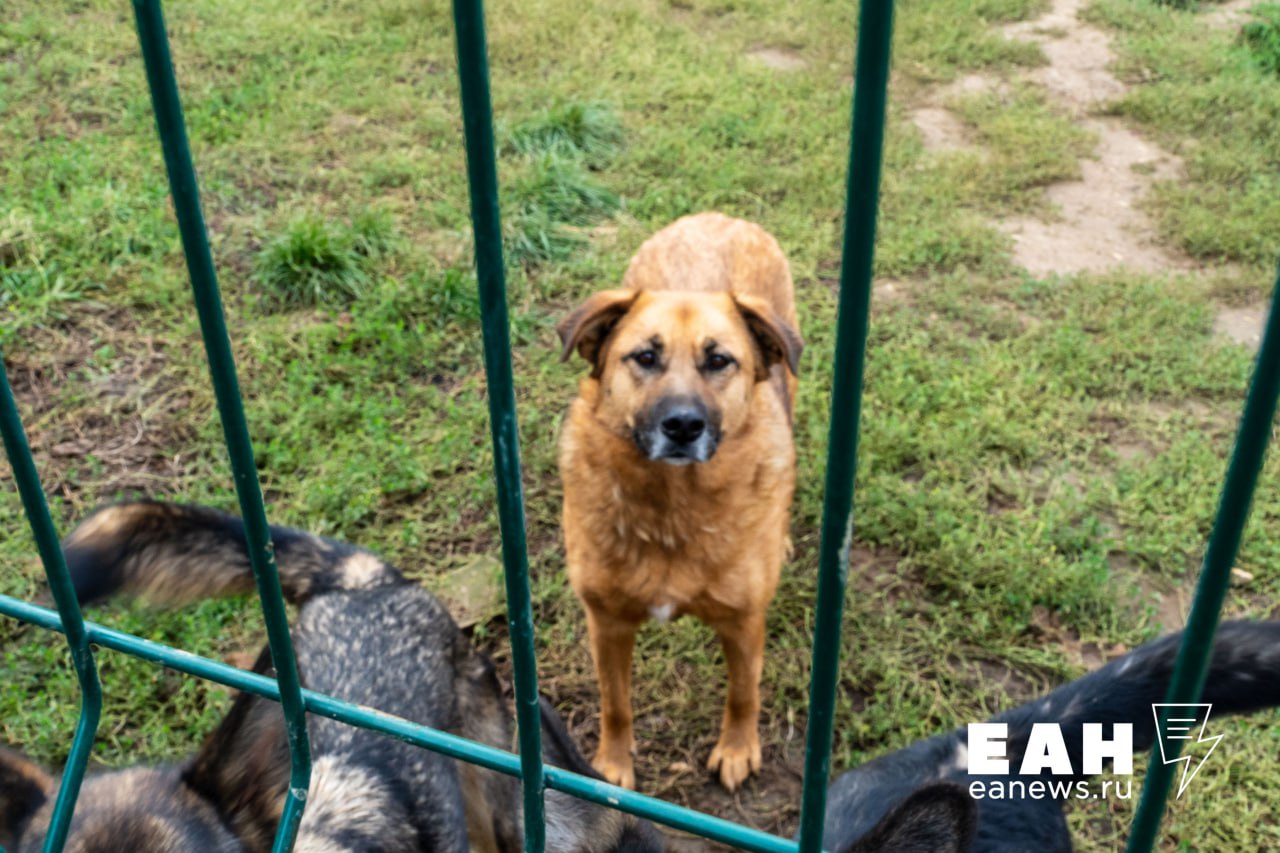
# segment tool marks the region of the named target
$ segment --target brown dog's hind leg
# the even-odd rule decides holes
[[[719,622],[713,625],[722,643],[729,675],[729,682],[721,734],[708,762],[708,769],[718,773],[721,784],[732,793],[752,773],[760,769],[762,758],[758,732],[759,701],[759,682],[762,670],[765,627],[765,614],[762,610],[741,615],[740,619],[730,622]]]
[[[600,743],[591,765],[608,781],[629,789],[635,789],[633,754],[635,750],[630,693],[633,649],[639,623],[622,620],[612,614],[598,614],[588,605],[587,622],[593,660],[601,697]]]

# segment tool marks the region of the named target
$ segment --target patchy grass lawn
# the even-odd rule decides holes
[[[872,320],[857,513],[833,767],[838,769],[1008,706],[1174,625],[1189,598],[1249,373],[1249,353],[1211,334],[1218,303],[1252,303],[1267,293],[1280,225],[1280,79],[1266,61],[1268,40],[1202,28],[1199,14],[1139,0],[1095,0],[1088,16],[1115,33],[1119,74],[1134,86],[1112,109],[1186,160],[1187,178],[1160,184],[1149,205],[1167,241],[1195,260],[1183,273],[1033,278],[1016,268],[993,218],[1045,208],[1041,187],[1073,176],[1094,142],[1045,94],[1018,84],[1019,72],[1046,61],[1036,46],[1004,39],[995,26],[1040,14],[1040,0],[903,0],[899,13],[877,272],[883,283]],[[588,749],[594,745],[596,703],[581,612],[566,584],[559,541],[555,438],[580,369],[559,363],[553,322],[588,291],[615,283],[643,237],[682,214],[712,207],[762,222],[790,253],[807,343],[796,426],[801,475],[794,516],[795,552],[772,611],[764,683],[766,772],[732,798],[700,772],[720,718],[704,687],[724,679],[712,632],[690,621],[641,633],[636,680],[640,789],[774,831],[793,832],[798,804],[848,124],[855,6],[808,0],[648,0],[638,3],[498,2],[489,5],[492,71],[511,271],[510,292],[541,681]],[[498,544],[448,4],[196,0],[167,10],[178,72],[271,519],[375,547],[433,588],[452,570],[491,563]],[[0,342],[54,510],[64,530],[100,502],[144,493],[235,507],[127,4],[97,0],[10,0],[0,14],[0,251]],[[1280,848],[1276,714],[1230,724],[1224,744],[1167,821],[1163,850],[1231,851]],[[172,760],[191,750],[227,706],[224,690],[103,651],[107,703],[95,756],[106,765]],[[0,621],[0,739],[54,765],[64,761],[76,712],[74,680],[57,637]],[[258,646],[254,602],[232,600],[162,615],[122,604],[95,610],[93,619],[216,658]],[[1280,467],[1265,473],[1239,564],[1255,578],[1228,595],[1231,616],[1275,617],[1280,583]],[[906,112],[926,87],[978,71],[1011,83],[954,103],[975,147],[929,152]],[[42,587],[17,496],[0,492],[0,592],[33,599]],[[1072,813],[1082,850],[1116,850],[1132,806],[1093,803]],[[491,612],[474,634],[504,664],[502,616]]]

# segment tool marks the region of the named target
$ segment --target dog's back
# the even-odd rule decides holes
[[[509,744],[496,676],[465,642],[442,604],[414,586],[397,585],[316,597],[301,611],[296,631],[298,666],[308,688],[438,729],[459,733],[504,748]],[[298,844],[299,849],[411,851],[468,849],[468,822],[462,775],[477,772],[441,754],[326,718],[310,716],[309,728],[314,759],[313,780]],[[519,836],[513,820],[496,832],[491,824],[498,815],[486,809],[483,818],[473,817],[471,831],[492,838],[500,834],[513,841]],[[465,716],[460,707],[464,693],[474,705],[488,705]]]

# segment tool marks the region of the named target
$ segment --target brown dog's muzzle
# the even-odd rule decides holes
[[[709,409],[701,399],[693,396],[676,395],[662,398],[652,407],[633,432],[633,441],[648,459],[677,465],[708,461],[716,452],[720,435],[719,414]]]

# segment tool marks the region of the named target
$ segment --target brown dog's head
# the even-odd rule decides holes
[[[714,455],[722,436],[735,434],[746,422],[756,384],[769,378],[774,365],[783,365],[795,375],[802,346],[799,335],[761,299],[722,292],[644,291],[621,289],[599,292],[588,299],[557,326],[566,360],[575,350],[592,365],[592,377],[600,383],[595,415],[618,434],[628,436],[647,459],[674,464],[705,462]]]

